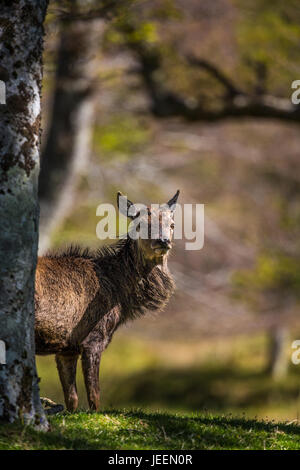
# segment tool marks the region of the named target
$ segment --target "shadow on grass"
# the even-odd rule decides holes
[[[286,434],[288,434],[300,436],[300,426],[295,424],[289,424],[278,422],[260,420],[236,417],[232,415],[222,416],[207,415],[203,414],[198,416],[189,416],[171,415],[167,413],[147,413],[140,410],[133,410],[131,411],[122,412],[124,416],[133,417],[160,424],[164,424],[170,429],[175,430],[178,426],[181,431],[186,428],[188,428],[191,423],[196,423],[206,425],[212,425],[229,426],[237,428],[241,428],[247,431],[252,429],[269,432],[278,431],[282,431]],[[111,410],[106,413],[112,415],[119,415],[121,411],[115,410]]]
[[[146,421],[151,424],[153,428],[161,428],[164,432],[164,449],[178,449],[183,448],[182,443],[189,449],[246,449],[279,448],[281,439],[285,440],[287,436],[292,444],[292,448],[300,448],[300,427],[297,425],[288,425],[284,423],[278,423],[263,421],[258,421],[254,419],[239,418],[232,416],[219,416],[209,415],[189,416],[171,415],[167,413],[146,413],[140,410],[134,411],[126,411],[124,415],[128,417]],[[109,411],[111,415],[118,415],[120,411]],[[269,441],[267,445],[265,441]]]
[[[38,432],[28,427],[24,428],[23,426],[16,424],[0,424],[0,450],[5,450],[9,449],[14,450],[39,449],[93,449],[93,446],[90,446],[88,441],[84,438],[64,436],[59,430],[51,426],[48,432]]]
[[[221,411],[230,409],[240,411],[252,406],[257,406],[276,401],[296,400],[299,396],[299,384],[297,378],[292,373],[286,381],[275,382],[261,372],[255,373],[227,366],[225,367],[181,368],[171,369],[154,368],[124,377],[114,377],[105,384],[104,393],[109,399],[105,401],[114,406],[128,406],[159,407],[194,411],[206,409],[212,409]]]

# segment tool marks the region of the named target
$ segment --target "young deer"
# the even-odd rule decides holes
[[[134,239],[129,236],[112,245],[104,247],[94,254],[77,248],[72,248],[61,254],[49,255],[39,258],[36,274],[35,311],[36,318],[35,329],[36,353],[40,355],[55,354],[60,380],[63,388],[66,406],[69,411],[75,411],[78,405],[78,399],[76,387],[76,369],[78,357],[81,353],[82,366],[89,405],[93,409],[99,409],[100,392],[99,387],[99,370],[101,354],[110,342],[113,334],[119,325],[144,313],[148,310],[161,310],[167,303],[174,289],[174,284],[167,266],[167,258],[171,247],[174,224],[173,217],[179,191],[164,207],[163,216],[161,210],[148,207],[144,213],[137,212],[133,204],[127,200],[126,215],[145,227],[150,235],[154,222],[159,228],[158,234],[146,239],[141,237]],[[121,211],[120,197],[122,193],[118,193],[118,206]]]

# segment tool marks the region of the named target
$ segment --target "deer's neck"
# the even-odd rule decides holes
[[[164,308],[173,292],[174,288],[174,282],[168,269],[166,258],[162,259],[162,263],[158,265],[146,261],[139,249],[136,241],[128,239],[116,254],[115,259],[115,267],[110,271],[115,273],[113,281],[116,289],[115,292],[122,311],[121,317],[123,321],[137,317],[143,314],[148,310],[157,311]]]

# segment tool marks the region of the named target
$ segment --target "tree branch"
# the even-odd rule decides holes
[[[151,101],[151,111],[158,117],[167,117],[178,116],[190,121],[216,121],[228,118],[247,118],[251,117],[269,119],[277,119],[298,122],[300,121],[300,106],[296,106],[288,99],[278,97],[270,95],[250,95],[240,90],[219,70],[215,66],[204,60],[197,60],[197,65],[208,71],[226,87],[228,93],[223,100],[218,103],[216,107],[210,109],[192,100],[186,100],[172,91],[162,89],[153,76],[153,72],[146,65],[144,57],[140,57],[141,73],[144,83]]]
[[[162,66],[162,57],[158,46],[148,44],[143,41],[135,42],[130,39],[135,28],[132,24],[122,25],[122,31],[128,39],[127,46],[135,55],[139,65],[139,72],[151,102],[151,112],[158,117],[182,117],[189,121],[216,121],[228,118],[254,118],[277,119],[296,122],[300,122],[300,107],[293,104],[290,100],[265,94],[249,94],[239,88],[220,69],[206,60],[188,56],[188,61],[193,65],[204,69],[220,82],[227,90],[227,95],[211,108],[205,107],[200,103],[195,102],[194,98],[186,99],[173,91],[168,89],[157,80],[157,72]]]
[[[270,119],[277,119],[296,122],[300,122],[300,107],[294,105],[288,100],[266,95],[259,98],[241,95],[236,96],[229,104],[224,103],[219,109],[206,109],[200,105],[192,106],[188,103],[181,100],[175,95],[166,93],[165,95],[161,95],[159,99],[152,102],[152,112],[158,117],[165,117],[180,116],[190,121],[216,121],[228,118],[247,118],[252,117]]]
[[[188,55],[186,58],[190,65],[195,66],[202,69],[206,71],[210,74],[216,79],[226,88],[229,98],[239,95],[245,95],[247,94],[240,89],[217,67],[211,63],[204,59],[201,59],[191,55]]]

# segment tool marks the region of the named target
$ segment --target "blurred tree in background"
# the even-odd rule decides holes
[[[40,251],[43,252],[49,248],[51,236],[71,210],[77,181],[80,173],[85,171],[89,157],[91,134],[94,122],[95,102],[95,93],[99,53],[100,40],[104,26],[102,20],[96,19],[86,21],[81,19],[83,1],[65,1],[60,7],[65,9],[56,17],[52,14],[48,20],[52,28],[58,30],[55,81],[52,102],[52,108],[49,126],[43,149],[39,189],[39,196],[41,209],[40,228]]]
[[[241,299],[249,301],[255,312],[267,312],[273,314],[274,318],[274,323],[271,328],[270,335],[270,356],[267,368],[274,378],[280,378],[287,374],[288,362],[288,358],[286,354],[286,350],[289,338],[288,333],[288,325],[283,317],[281,320],[281,315],[293,308],[295,304],[299,308],[300,278],[300,261],[296,254],[293,256],[284,255],[280,251],[278,254],[274,253],[267,253],[259,255],[254,268],[236,273],[234,277],[234,282],[239,291]]]

